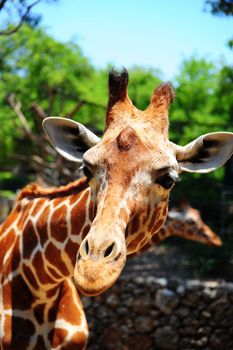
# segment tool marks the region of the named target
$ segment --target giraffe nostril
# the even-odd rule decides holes
[[[89,245],[88,240],[86,240],[84,246],[84,250],[86,255],[88,255],[89,251]]]
[[[115,243],[112,243],[106,250],[104,254],[104,256],[105,258],[109,256],[112,252],[115,245]]]

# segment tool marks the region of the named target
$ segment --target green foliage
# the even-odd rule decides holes
[[[217,15],[222,15],[229,16],[233,15],[233,4],[231,0],[206,0],[206,5],[209,7],[212,14]]]
[[[47,115],[71,116],[82,123],[100,130],[104,130],[104,122],[105,108],[107,101],[107,89],[108,69],[95,69],[83,54],[79,46],[73,43],[61,43],[52,38],[43,29],[24,26],[13,36],[0,36],[0,162],[5,170],[10,171],[17,166],[16,174],[21,172],[19,164],[23,158],[27,161],[28,157],[38,153],[38,144],[26,135],[21,121],[7,101],[7,97],[13,93],[17,102],[21,102],[21,109],[34,135],[41,133],[41,121],[32,109],[32,105],[35,101]],[[212,62],[194,57],[183,61],[178,74],[172,82],[176,89],[177,97],[170,111],[170,137],[172,141],[183,145],[202,134],[222,129],[232,131],[233,101],[232,85],[233,81],[233,67],[227,66],[218,67]],[[129,94],[134,104],[140,109],[144,109],[148,106],[153,90],[161,81],[161,74],[158,70],[136,66],[129,69],[130,77]],[[219,185],[222,179],[222,170],[209,177]],[[190,188],[190,182],[199,183],[198,175],[190,176],[186,187]],[[182,196],[178,189],[176,193],[178,199]],[[24,166],[24,170],[30,174],[31,170]],[[46,161],[51,161],[52,156],[48,156]]]
[[[93,88],[86,89],[87,81],[91,87],[90,82],[95,75],[94,69],[89,62],[83,55],[79,47],[73,43],[63,44],[56,41],[50,37],[41,29],[34,30],[30,27],[24,26],[20,31],[13,36],[0,37],[0,121],[1,125],[0,132],[0,162],[19,152],[35,151],[36,145],[31,145],[32,149],[26,145],[27,150],[23,149],[22,141],[25,141],[22,131],[22,126],[14,111],[9,106],[6,102],[6,97],[14,92],[18,101],[22,101],[22,111],[25,115],[32,129],[36,130],[36,120],[35,116],[31,110],[32,103],[36,101],[44,110],[49,115],[59,115],[63,116],[70,113],[78,102],[85,100],[92,97]],[[88,111],[84,108],[81,109],[79,115],[81,122],[88,123],[91,114],[95,115],[96,107],[90,107]]]
[[[192,244],[189,242],[184,242],[184,248],[183,250],[188,257],[189,263],[192,268],[196,273],[197,277],[201,277],[218,278],[224,276],[227,280],[232,280],[233,266],[233,242],[232,238],[228,237],[228,238],[223,239],[223,243],[222,247],[206,247],[200,244]]]
[[[190,59],[183,61],[178,75],[175,80],[176,91],[177,97],[171,112],[171,138],[176,142],[181,144],[186,143],[203,133],[207,133],[211,131],[219,130],[220,127],[225,127],[226,123],[218,114],[214,113],[214,107],[218,98],[216,95],[216,88],[218,84],[218,77],[219,73],[214,64],[203,59],[198,59],[194,57]]]
[[[130,73],[129,96],[136,107],[143,110],[146,109],[149,103],[152,92],[161,82],[160,75],[161,77],[161,72],[158,70],[148,68],[144,68],[136,66],[130,69]]]

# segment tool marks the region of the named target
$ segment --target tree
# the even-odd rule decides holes
[[[0,16],[2,24],[0,30],[0,35],[10,35],[18,31],[21,26],[26,23],[34,27],[37,26],[40,21],[41,17],[40,15],[33,13],[33,9],[38,3],[43,0],[36,0],[32,1],[28,0],[17,0],[13,1],[9,0],[0,0]],[[49,0],[52,1],[57,1],[55,0]]]
[[[76,117],[77,113],[80,121],[86,124],[97,123],[102,118],[104,106],[97,103],[97,99],[93,95],[96,89],[95,79],[96,75],[94,69],[82,53],[80,47],[74,43],[62,44],[54,40],[41,29],[34,29],[28,26],[24,26],[13,36],[1,36],[0,41],[0,120],[1,125],[0,132],[0,161],[5,169],[10,169],[17,164],[20,155],[24,173],[28,167],[28,161],[34,154],[43,153],[39,148],[32,135],[42,132],[40,116],[53,115]],[[25,118],[26,124],[22,122],[22,114]],[[46,161],[51,161],[48,154]]]
[[[226,16],[232,16],[233,14],[233,4],[232,0],[206,0],[205,2],[207,6],[210,10],[213,15]],[[228,41],[229,48],[233,48],[233,38]]]

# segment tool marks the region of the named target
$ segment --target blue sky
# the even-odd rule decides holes
[[[228,48],[226,43],[233,35],[233,17],[216,17],[204,11],[204,0],[94,0],[90,1],[72,0],[60,0],[54,4],[40,4],[34,9],[43,16],[42,24],[53,37],[64,42],[73,40],[80,45],[84,53],[96,67],[103,67],[110,63],[118,66],[122,65],[128,68],[134,65],[147,66],[161,69],[165,78],[170,79],[177,73],[182,59],[195,55],[199,57],[204,57],[217,63],[223,60],[229,63],[233,61],[233,51]]]

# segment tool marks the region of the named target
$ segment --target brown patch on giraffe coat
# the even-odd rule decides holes
[[[161,208],[160,207],[156,207],[158,208],[155,208],[154,212],[153,212],[151,220],[148,226],[148,231],[151,232],[154,227],[154,225],[156,221],[156,220],[159,216]]]
[[[59,269],[64,276],[68,276],[69,274],[69,272],[66,267],[61,257],[61,251],[56,248],[52,243],[49,243],[45,251],[45,255],[46,255],[48,261],[58,269]]]
[[[52,201],[54,209],[55,208],[61,204],[63,201],[64,203],[64,197],[57,197],[59,198],[54,198]]]
[[[45,343],[43,338],[40,334],[37,339],[37,342],[34,348],[32,349],[35,350],[46,350],[48,349],[46,345],[45,344]]]
[[[59,287],[60,286],[57,286],[53,288],[49,290],[48,290],[46,294],[47,298],[51,298],[55,296],[57,294]]]
[[[83,350],[85,348],[86,340],[86,335],[84,333],[78,332],[71,338],[70,344],[67,344],[66,350]]]
[[[127,247],[127,249],[132,249],[137,247],[140,242],[144,239],[145,235],[145,234],[146,233],[142,232],[138,234],[137,234],[135,238],[134,238],[128,245],[126,241]]]
[[[84,239],[90,230],[91,227],[88,223],[88,226],[87,224],[83,230],[82,235],[82,241]]]
[[[18,275],[13,278],[12,283],[12,309],[26,310],[30,309],[34,299],[32,294],[21,275]],[[20,292],[20,298],[19,295],[19,290]]]
[[[3,344],[2,344],[4,349],[11,349],[12,341],[12,317],[8,315],[5,315],[4,331],[4,335],[2,340]]]
[[[26,226],[23,232],[23,249],[22,256],[23,254],[23,259],[29,259],[32,253],[38,244],[38,238],[34,229],[32,225],[31,221],[29,221]]]
[[[58,280],[59,279],[61,279],[61,275],[58,274],[55,270],[56,269],[54,269],[50,266],[47,267],[47,268],[50,273],[54,278]]]
[[[152,232],[156,233],[162,226],[164,223],[164,219],[161,219],[157,221],[153,227],[151,232]]]
[[[15,243],[13,256],[12,254],[11,264],[11,268],[13,272],[15,270],[19,267],[21,260],[21,255],[19,245],[20,241],[19,243],[19,237],[17,237]]]
[[[46,304],[42,303],[44,304],[39,304],[36,306],[35,306],[33,310],[34,316],[39,324],[42,324],[44,321],[44,313]]]
[[[150,245],[152,244],[148,243],[146,244],[140,248],[140,252],[143,252],[147,250],[152,246]]]
[[[166,232],[162,227],[159,232],[162,236],[165,236],[166,234]]]
[[[82,194],[83,193],[76,193],[72,195],[71,195],[69,199],[70,206],[71,205],[72,205],[77,202],[78,202],[79,199]]]
[[[130,226],[130,234],[136,234],[134,233],[138,232],[140,226],[139,215],[137,215],[133,217],[132,222]]]
[[[40,242],[43,247],[46,242],[47,242],[48,238],[47,225],[48,217],[50,212],[50,208],[48,204],[43,210],[39,217],[38,218],[36,223],[36,227],[38,231],[40,239]]]
[[[62,344],[64,340],[68,334],[68,331],[64,329],[60,328],[55,328],[54,330],[50,331],[49,336],[48,336],[53,348],[55,348]]]
[[[37,282],[33,272],[32,271],[30,267],[24,264],[23,265],[23,271],[27,279],[31,285],[31,286],[37,290],[40,290],[40,288]]]
[[[8,251],[12,245],[15,239],[15,233],[14,229],[11,229],[7,235],[3,238],[1,242],[1,246],[5,248],[4,249],[0,249],[0,267],[3,267],[2,264],[3,262],[4,256],[5,258],[6,251]],[[1,273],[1,268],[0,271]],[[5,265],[4,267],[5,268]]]
[[[48,321],[50,322],[54,322],[56,320],[58,311],[58,307],[57,302],[56,304],[51,306],[48,312]]]
[[[57,240],[61,242],[62,242],[66,239],[67,235],[67,226],[66,217],[67,209],[66,205],[63,205],[57,209],[54,210],[52,215],[51,218],[51,222],[50,226],[51,230],[51,236],[53,237]]]
[[[28,347],[30,340],[31,336],[35,333],[35,328],[33,324],[30,320],[17,317],[13,316],[12,319],[12,344],[10,348],[11,349],[24,350]]]
[[[79,299],[76,288],[72,290],[68,283],[64,281],[62,286],[62,290],[61,290],[59,307],[58,312],[58,317],[59,319],[59,315],[68,322],[74,325],[78,325],[81,324],[82,320],[81,310],[78,310],[75,302],[74,299]]]
[[[78,235],[82,229],[85,222],[85,206],[88,196],[88,192],[86,192],[81,201],[79,201],[78,205],[74,206],[74,207],[71,212],[71,226],[72,234],[75,235],[77,234]]]
[[[26,218],[28,218],[28,214],[33,204],[33,202],[31,201],[27,203],[24,207],[22,212],[20,216],[20,218],[17,223],[17,227],[19,230],[23,230],[22,229],[25,223]]]
[[[37,272],[37,276],[41,283],[44,284],[54,284],[54,280],[48,275],[45,269],[44,261],[42,256],[41,252],[38,251],[35,255],[33,259],[32,263],[34,267]]]
[[[73,242],[70,240],[69,239],[65,247],[65,251],[68,255],[73,265],[74,266],[76,262],[77,253],[79,248],[79,245],[78,244]]]
[[[38,212],[44,204],[44,203],[46,199],[44,198],[40,198],[39,200],[38,198],[36,204],[31,213],[31,216],[34,217]]]
[[[4,304],[4,308],[9,309],[12,307],[12,282],[8,282],[8,283],[3,285],[2,290],[3,300]]]
[[[155,244],[159,243],[160,242],[160,238],[158,234],[156,232],[151,238],[152,242]]]
[[[96,204],[95,207],[92,201],[91,199],[88,210],[89,216],[89,218],[91,222],[93,221],[96,214],[96,209],[97,211]]]
[[[163,209],[162,215],[165,216],[167,216],[168,211],[168,207],[166,204]]]

